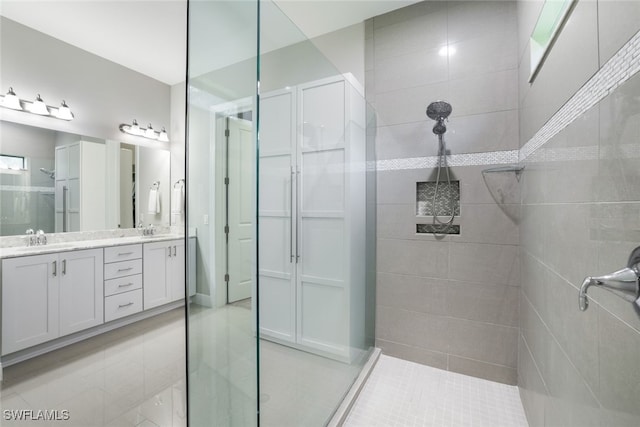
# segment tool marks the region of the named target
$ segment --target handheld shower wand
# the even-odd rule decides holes
[[[439,144],[438,151],[438,159],[436,181],[435,189],[432,202],[433,225],[439,224],[443,233],[446,233],[453,223],[455,216],[455,210],[453,197],[449,197],[450,216],[445,222],[439,220],[436,209],[437,203],[438,190],[440,185],[440,176],[442,167],[445,168],[447,176],[447,190],[451,192],[451,182],[449,169],[447,164],[446,151],[446,146],[443,135],[447,130],[445,122],[452,112],[452,107],[449,103],[439,100],[429,104],[426,111],[426,115],[430,118],[436,121],[432,130],[434,134],[438,135],[438,140]]]

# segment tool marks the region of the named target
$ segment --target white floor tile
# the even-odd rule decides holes
[[[383,355],[381,356],[345,422],[345,427],[404,426],[465,427],[528,427],[517,387],[506,385],[442,370]]]

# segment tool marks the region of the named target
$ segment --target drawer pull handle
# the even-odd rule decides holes
[[[134,304],[133,302],[130,302],[126,304],[121,304],[120,303],[119,308],[124,308],[130,306]]]
[[[131,286],[133,285],[133,282],[129,282],[131,283],[121,284],[117,287],[121,288]]]
[[[133,254],[135,252],[129,251],[131,252],[126,252],[118,253],[118,256],[122,256],[129,255]]]
[[[128,271],[133,269],[133,267],[130,267],[128,268],[119,269],[116,271],[121,272]]]

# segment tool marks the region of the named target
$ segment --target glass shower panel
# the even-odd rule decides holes
[[[367,215],[368,207],[375,206],[375,172],[366,166],[375,160],[366,134],[368,111],[361,82],[349,72],[341,73],[273,2],[263,1],[260,12],[260,93],[258,239],[259,261],[258,279],[260,355],[260,423],[265,426],[299,425],[322,426],[328,423],[368,359],[373,343],[375,217]]]
[[[189,277],[189,283],[195,283],[196,294],[188,304],[188,368],[189,424],[193,426],[251,426],[257,424],[258,368],[255,313],[255,235],[256,230],[255,215],[256,84],[257,80],[257,1],[216,1],[190,1],[189,6],[188,144],[188,229],[197,239],[196,250],[188,253],[189,260],[195,260],[195,277]]]

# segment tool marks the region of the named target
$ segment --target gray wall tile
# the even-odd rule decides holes
[[[445,317],[422,313],[396,309],[382,306],[377,306],[376,329],[376,334],[379,339],[422,348],[424,349],[447,353],[449,349],[449,320]]]
[[[459,236],[452,236],[452,241],[456,242],[485,243],[518,245],[519,241],[519,229],[518,225],[520,205],[514,204],[505,204],[501,205],[491,204],[462,204],[460,219],[461,231]]]
[[[447,369],[448,355],[445,353],[427,350],[422,348],[388,341],[381,339],[376,339],[376,346],[380,348],[383,353],[387,355],[392,356],[441,369]]]
[[[382,273],[378,273],[377,278],[376,302],[379,305],[387,307],[439,315],[447,315],[447,307],[446,303],[448,286],[444,284],[442,280],[395,274]]]
[[[466,243],[452,243],[450,245],[449,275],[451,279],[491,284],[518,286],[520,281],[519,272],[518,247],[514,245],[501,245]]]
[[[634,35],[638,32],[638,23],[640,20],[640,2],[631,0],[621,1],[606,1],[600,0],[598,3],[598,22],[600,58],[600,64],[603,65],[615,53]]]
[[[629,253],[640,241],[639,177],[634,154],[638,149],[640,129],[640,104],[634,101],[640,94],[640,75],[632,78],[580,117],[527,159],[525,172],[522,176],[522,207],[520,225],[522,284],[523,295],[520,305],[520,323],[522,338],[519,351],[518,378],[522,400],[531,426],[640,426],[639,368],[640,342],[640,317],[631,304],[602,289],[590,289],[591,307],[584,313],[577,309],[578,288],[585,276],[605,274],[624,267]],[[597,0],[578,3],[533,85],[528,85],[528,34],[540,10],[541,2],[520,1],[518,7],[520,64],[520,145],[525,144],[574,92],[639,29],[640,6],[635,2]]]
[[[378,317],[377,342],[390,354],[427,364],[512,384],[515,380],[519,277],[517,255],[520,190],[515,174],[494,174],[485,177],[481,171],[494,165],[450,167],[451,180],[460,180],[462,214],[456,220],[462,227],[461,234],[442,237],[415,233],[415,225],[427,221],[415,215],[416,183],[436,180],[436,169],[380,170],[377,174],[377,225]],[[516,6],[510,2],[472,2],[423,2],[374,18],[370,33],[366,30],[366,63],[369,67],[366,85],[367,100],[375,102],[376,114],[367,134],[375,138],[378,159],[389,160],[437,156],[438,141],[431,129],[434,123],[425,116],[427,103],[444,98],[454,105],[445,137],[450,154],[481,153],[519,149],[519,137]],[[456,50],[455,56],[440,56],[440,49],[447,44]],[[450,327],[452,322],[457,326],[454,333]]]
[[[600,393],[600,400],[604,408],[609,412],[626,414],[628,418],[640,421],[640,409],[638,393],[638,386],[640,382],[640,366],[638,362],[640,353],[640,334],[617,319],[605,310],[599,310],[599,333]]]
[[[578,290],[560,277],[553,273],[549,272],[546,277],[549,290],[547,294],[547,315],[545,322],[550,331],[585,381],[593,390],[597,390],[599,386],[598,357],[598,307],[595,305],[585,312],[581,312],[578,307]]]
[[[548,394],[542,378],[530,352],[521,335],[518,347],[519,352],[518,357],[518,374],[517,383],[519,388],[521,400],[523,404],[529,425],[533,427],[544,426],[544,412]]]
[[[449,323],[449,335],[456,338],[450,340],[449,347],[450,354],[486,362],[516,368],[517,350],[518,328],[509,327],[459,319],[450,318]]]
[[[490,323],[501,325],[518,327],[519,296],[520,292],[519,288],[511,286],[494,285],[449,281],[446,286],[446,310],[448,315],[453,317]]]
[[[388,239],[378,239],[377,262],[378,272],[394,273],[436,278],[446,278],[448,270],[448,247],[446,243],[421,241]]]
[[[516,385],[517,379],[517,373],[515,368],[492,364],[475,360],[452,355],[449,355],[449,370],[463,374],[511,385]]]

